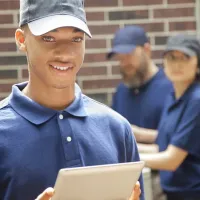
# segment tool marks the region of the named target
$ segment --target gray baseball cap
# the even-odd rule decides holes
[[[87,25],[86,16],[84,8],[84,0],[20,0],[20,21],[19,25],[20,27],[28,23],[29,28],[33,35],[38,36],[46,33],[52,30],[62,27],[74,27],[79,29],[86,33],[90,37],[92,37]]]
[[[182,52],[191,57],[194,56],[198,56],[199,58],[200,50],[200,41],[198,40],[196,36],[181,34],[177,34],[179,35],[169,37],[166,48],[164,52],[165,55],[167,52],[176,50]]]

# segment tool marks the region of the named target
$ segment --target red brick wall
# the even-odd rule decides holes
[[[196,24],[195,7],[196,5],[195,0],[85,0],[88,22],[90,28],[94,38],[86,41],[86,47],[87,47],[84,65],[79,73],[77,81],[83,90],[83,92],[105,103],[110,104],[114,90],[120,79],[118,64],[115,60],[107,61],[105,56],[107,51],[111,48],[111,43],[113,34],[119,27],[123,27],[124,25],[137,24],[143,26],[148,33],[153,49],[153,57],[156,63],[162,63],[161,56],[167,37],[172,34],[185,31],[193,33],[196,33]],[[18,16],[19,0],[0,0],[0,97],[1,99],[5,97],[9,94],[12,84],[21,81],[27,80],[27,72],[26,59],[23,54],[18,51],[15,44],[14,36],[14,32],[18,24]]]

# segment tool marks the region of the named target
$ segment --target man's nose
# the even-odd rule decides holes
[[[57,58],[62,62],[67,62],[73,58],[75,57],[75,52],[73,48],[68,46],[69,45],[64,45],[60,46],[60,47],[56,49],[55,53]]]

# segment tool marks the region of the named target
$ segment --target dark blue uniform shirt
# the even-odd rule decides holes
[[[113,101],[112,108],[123,116],[132,124],[136,125],[140,127],[151,129],[157,129],[164,106],[165,99],[171,90],[172,86],[170,81],[166,77],[163,70],[161,68],[154,77],[147,82],[139,88],[131,89],[127,87],[122,83],[119,85],[115,94],[113,97]]]
[[[135,161],[139,160],[136,144],[129,123],[121,116],[109,108],[97,102],[82,94],[80,89],[76,84],[75,91],[75,99],[71,105],[62,111],[57,111],[43,107],[24,95],[21,91],[28,83],[24,83],[13,86],[11,95],[0,103],[0,200],[33,200],[46,188],[54,185],[59,169],[69,167],[76,167],[96,165],[126,162]],[[140,180],[143,193],[142,176]],[[141,200],[145,200],[142,192]]]
[[[170,144],[180,148],[188,152],[188,156],[186,158],[176,171],[160,171],[161,179],[161,184],[163,189],[168,193],[175,193],[181,195],[185,197],[198,197],[200,200],[200,85],[196,83],[191,85],[181,98],[175,101],[174,92],[170,94],[167,99],[159,127],[159,133],[157,138],[157,142],[160,151],[165,151]]]

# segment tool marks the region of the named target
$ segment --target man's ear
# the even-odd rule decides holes
[[[151,47],[150,43],[145,43],[144,46],[144,48],[143,48],[147,55],[149,55],[150,58],[151,56]]]
[[[15,33],[15,37],[16,43],[20,51],[26,52],[25,38],[24,31],[23,30],[19,28],[20,29],[17,29]]]

